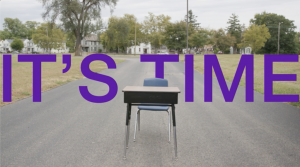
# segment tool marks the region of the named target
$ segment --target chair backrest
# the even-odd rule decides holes
[[[168,80],[159,78],[148,78],[144,79],[144,86],[148,86],[161,87],[168,87]]]

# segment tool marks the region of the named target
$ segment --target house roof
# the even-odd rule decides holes
[[[8,41],[10,43],[14,42],[13,41],[13,39],[6,39],[6,41]]]
[[[89,35],[83,38],[86,40],[89,41],[99,41],[97,35],[96,34],[92,34],[90,35]]]

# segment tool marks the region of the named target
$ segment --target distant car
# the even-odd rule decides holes
[[[20,53],[17,51],[12,51],[14,52],[10,52],[13,53]]]
[[[168,55],[170,53],[166,52],[161,52],[156,54],[160,55]]]
[[[218,51],[218,54],[223,54],[223,52],[222,51]]]
[[[36,51],[32,51],[32,54],[38,54],[40,53]]]

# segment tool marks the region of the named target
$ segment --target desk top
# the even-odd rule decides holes
[[[121,91],[126,92],[157,92],[174,93],[180,93],[180,91],[178,87],[157,87],[141,86],[127,86]]]

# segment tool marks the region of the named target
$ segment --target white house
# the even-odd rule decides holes
[[[11,47],[10,46],[10,45],[13,40],[11,39],[6,39],[4,40],[0,40],[0,51],[6,51],[4,52],[12,51]]]
[[[101,44],[99,39],[96,34],[91,34],[91,35],[84,37],[81,41],[81,45],[83,53],[84,52],[98,52],[99,48],[100,49],[104,52],[106,51],[103,49],[103,45]]]
[[[162,45],[161,47],[157,48],[156,49],[157,53],[167,53],[165,52],[169,53],[169,51],[167,47],[168,46]],[[155,54],[155,49],[156,48],[152,47],[152,52],[150,53]]]
[[[146,44],[144,43],[140,43],[140,45],[133,46],[129,47],[127,47],[127,54],[149,54],[153,53],[151,51],[151,45],[150,43]],[[136,48],[136,52],[135,50]]]
[[[34,44],[32,40],[24,39],[20,39],[23,41],[24,47],[21,51],[21,53],[32,53],[33,51],[41,53],[47,53],[47,49],[44,49],[39,47],[35,44]],[[6,39],[4,40],[0,40],[0,51],[4,51],[8,52],[9,51],[13,51],[13,50],[10,46],[10,45],[13,41],[13,39]],[[66,43],[64,40],[63,45],[63,46],[57,49],[52,49],[50,53],[69,53],[69,48],[66,47]]]

